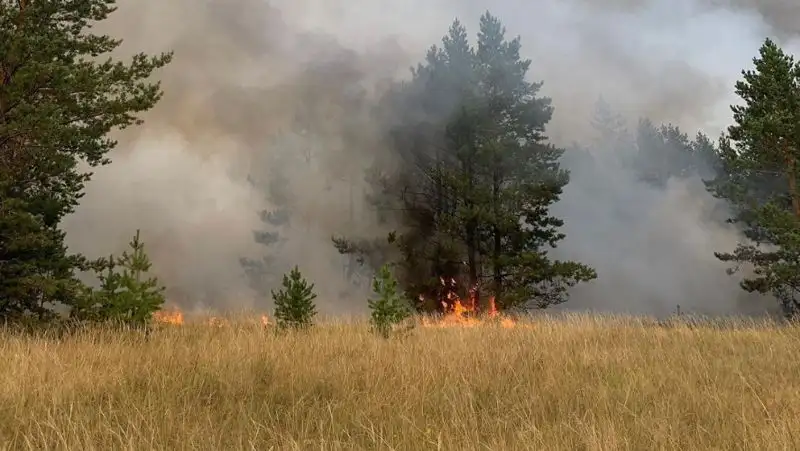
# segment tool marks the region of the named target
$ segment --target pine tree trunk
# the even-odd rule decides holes
[[[796,172],[795,165],[796,167],[796,161],[792,158],[790,158],[790,170],[788,176],[789,180],[789,184],[790,194],[792,198],[792,204],[793,212],[796,218],[800,220],[800,197],[798,197],[797,187]]]
[[[502,254],[502,238],[500,230],[496,223],[499,219],[500,183],[499,171],[496,169],[493,175],[493,205],[495,225],[493,227],[494,242],[493,255],[493,271],[494,287],[495,305],[498,305],[497,301],[502,292],[502,268],[499,261]]]
[[[800,219],[800,197],[798,196],[797,185],[796,158],[790,151],[788,143],[784,143],[784,150],[787,160],[788,169],[787,174],[790,194],[792,202],[792,210],[795,218]]]
[[[494,257],[495,261],[493,269],[494,283],[495,306],[500,305],[497,301],[502,292],[502,267],[498,262],[501,255],[501,236],[498,229],[495,227],[494,238]]]
[[[793,212],[796,218],[800,220],[800,198],[798,198],[797,186],[797,182],[795,172],[795,161],[791,160],[790,164],[789,185],[790,192],[792,199],[792,204]]]
[[[470,243],[468,247],[469,284],[469,288],[474,289],[475,293],[474,300],[476,309],[480,307],[478,287],[477,264],[477,251],[474,243],[475,237],[474,226],[471,226],[468,234]]]
[[[469,217],[466,224],[467,251],[469,279],[469,290],[475,290],[472,299],[474,303],[473,308],[475,312],[480,311],[480,292],[478,284],[477,257],[477,225],[474,216],[474,205],[472,200],[474,185],[474,176],[471,160],[467,164],[468,189],[466,205]]]
[[[437,145],[435,152],[435,173],[433,224],[432,230],[434,233],[440,230],[445,219],[446,214],[452,214],[449,210],[446,213],[445,192],[443,178],[444,165],[442,153],[441,149]],[[448,277],[442,256],[443,250],[440,240],[436,238],[431,268],[432,276],[434,280]],[[443,309],[444,306],[437,302],[436,309]]]
[[[476,239],[477,237],[475,221],[471,219],[468,223],[466,229],[467,234],[468,262],[467,260],[469,276],[469,289],[474,291],[474,295],[472,299],[474,303],[473,307],[477,313],[480,309],[480,292],[478,284],[477,257],[477,250]]]
[[[15,170],[11,165],[16,165],[19,172],[25,168],[25,163],[22,159],[22,151],[19,145],[20,140],[10,135],[0,136],[6,143],[3,155],[0,155],[0,166],[4,166],[8,170],[8,174],[14,174]],[[9,57],[10,60],[0,61],[0,84],[5,88],[12,84],[14,73],[14,66],[18,63]],[[9,99],[4,95],[0,94],[0,124],[7,124],[9,120],[7,116],[9,112],[13,107],[9,106]],[[27,4],[26,0],[19,3],[20,13],[17,17],[17,27],[21,26],[24,9]]]

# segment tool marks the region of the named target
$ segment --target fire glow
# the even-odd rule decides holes
[[[184,324],[184,317],[183,313],[179,310],[162,310],[156,311],[153,315],[153,320],[157,323],[161,324],[180,325]]]
[[[477,295],[478,289],[474,287],[470,289],[467,300],[460,298],[454,287],[456,283],[454,279],[450,279],[451,284],[446,284],[444,279],[440,279],[442,284],[445,288],[440,300],[444,313],[435,317],[421,317],[420,324],[424,327],[472,327],[484,325],[498,325],[504,328],[515,328],[517,324],[515,320],[501,314],[497,309],[495,296],[489,298],[485,312],[480,312],[478,308]],[[179,326],[184,324],[184,313],[176,308],[156,311],[153,316],[153,320],[156,324]],[[217,317],[212,317],[205,321],[205,325],[220,328],[231,325],[228,320]],[[260,315],[260,325],[267,328],[270,324],[270,318],[266,315]]]
[[[180,326],[185,324],[184,316],[183,312],[176,308],[172,308],[165,310],[159,310],[153,314],[153,322],[162,325],[167,325]],[[213,327],[222,328],[230,325],[230,321],[226,319],[214,316],[212,316],[204,322],[205,325]],[[266,327],[270,325],[270,318],[265,314],[260,316],[259,322],[261,326]]]
[[[440,278],[441,283],[446,289],[440,302],[443,307],[444,313],[441,317],[432,319],[426,318],[422,319],[422,325],[428,327],[473,327],[485,324],[498,324],[504,328],[512,328],[516,326],[516,322],[512,319],[501,315],[497,310],[495,296],[490,297],[488,301],[488,307],[484,315],[479,315],[477,297],[477,287],[470,288],[467,301],[458,296],[454,288],[449,288],[444,279]],[[457,285],[454,279],[450,279],[449,287]]]

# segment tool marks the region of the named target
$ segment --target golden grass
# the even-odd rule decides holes
[[[562,320],[537,318],[527,327],[504,329],[497,327],[417,329],[403,339],[385,341],[371,335],[363,324],[326,324],[310,332],[278,336],[262,329],[255,321],[219,328],[197,325],[163,328],[148,338],[135,333],[94,330],[57,340],[0,332],[0,446],[6,449],[143,450],[215,449],[432,449],[635,450],[668,449],[800,449],[800,328],[756,326],[723,329],[708,327],[659,327],[632,320],[580,316]]]

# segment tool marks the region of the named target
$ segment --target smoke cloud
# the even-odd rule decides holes
[[[252,231],[262,227],[257,212],[276,206],[266,191],[277,184],[290,196],[293,216],[276,260],[277,270],[297,265],[318,285],[320,307],[326,313],[358,312],[365,306],[363,289],[355,288],[342,276],[346,259],[331,246],[331,234],[374,236],[382,235],[364,198],[363,171],[382,150],[379,123],[369,112],[391,79],[401,79],[458,16],[474,36],[479,15],[488,9],[505,23],[509,36],[522,35],[523,55],[533,60],[529,76],[544,83],[542,94],[552,97],[556,111],[547,135],[560,145],[591,140],[590,116],[600,94],[631,122],[642,116],[679,125],[690,135],[701,129],[714,138],[729,123],[734,84],[766,36],[776,37],[789,51],[798,50],[800,8],[794,1],[718,0],[544,0],[533,2],[518,0],[352,0],[347,2],[318,0],[139,0],[125,2],[100,30],[125,39],[118,55],[175,50],[175,61],[157,75],[163,82],[165,99],[144,116],[145,125],[121,132],[112,165],[98,169],[79,210],[64,223],[73,250],[98,256],[122,250],[136,228],[140,228],[159,276],[169,288],[170,299],[184,307],[263,308],[269,305],[249,288],[239,257],[258,258],[266,249],[253,241]],[[567,238],[558,252],[596,266],[600,279],[577,289],[567,307],[662,314],[679,304],[708,313],[752,313],[771,305],[770,300],[743,300],[735,278],[727,276],[712,252],[733,248],[740,235],[707,218],[715,203],[698,181],[672,182],[664,191],[645,187],[608,157],[602,169],[611,182],[603,193],[574,178],[557,209],[566,222]]]

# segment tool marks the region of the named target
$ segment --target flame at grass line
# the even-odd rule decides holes
[[[183,325],[185,322],[183,312],[176,308],[161,310],[154,312],[153,317],[153,321],[158,324],[167,325]],[[216,327],[224,327],[230,325],[229,321],[223,318],[212,316],[205,323],[206,325]],[[270,321],[268,315],[264,314],[260,316],[260,324],[265,327],[269,325]]]
[[[515,328],[518,324],[514,319],[504,316],[497,310],[495,296],[490,297],[488,301],[488,307],[485,313],[479,314],[477,303],[477,287],[470,288],[467,302],[460,298],[455,289],[456,283],[454,279],[450,279],[450,285],[448,285],[442,277],[441,282],[446,289],[440,302],[444,309],[444,314],[437,317],[423,317],[420,322],[423,327],[473,327],[481,325],[499,325],[504,328]],[[158,311],[153,314],[154,323],[168,325],[184,325],[184,314],[178,309],[173,308]],[[215,327],[225,327],[230,325],[230,321],[217,317],[211,317],[204,324]],[[260,320],[261,325],[265,327],[271,325],[268,315],[261,315]],[[425,300],[422,296],[419,300]]]
[[[477,285],[469,289],[469,298],[466,303],[459,297],[454,288],[447,288],[440,302],[444,309],[444,314],[438,318],[422,318],[422,325],[428,327],[472,327],[485,324],[498,324],[504,328],[513,328],[518,324],[512,319],[501,315],[497,310],[495,296],[489,297],[488,308],[485,315],[478,316],[477,299]],[[455,279],[450,279],[450,287],[454,287],[456,283]],[[448,287],[444,279],[440,278],[441,286]],[[420,300],[425,300],[421,295]]]
[[[178,310],[160,310],[153,313],[153,319],[155,323],[163,324],[182,325],[184,322],[184,316],[182,312]]]

